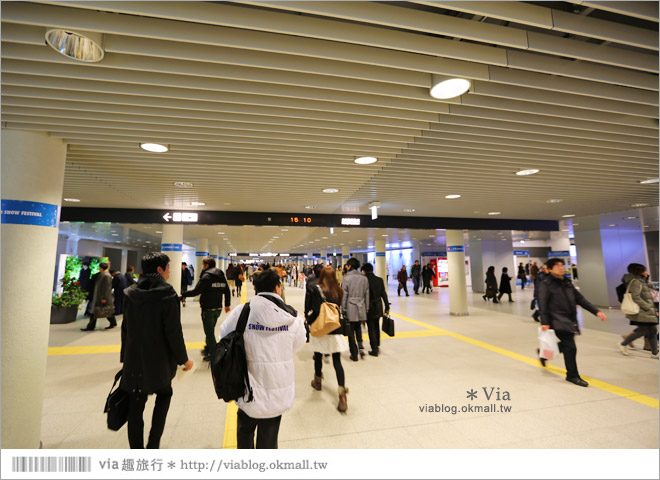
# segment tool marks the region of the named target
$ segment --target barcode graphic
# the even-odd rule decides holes
[[[12,457],[12,472],[91,472],[91,457]]]

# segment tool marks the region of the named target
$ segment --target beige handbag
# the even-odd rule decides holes
[[[320,308],[319,314],[315,321],[310,326],[310,335],[317,338],[321,337],[341,327],[340,318],[340,310],[339,306],[331,302],[327,302],[321,288],[317,285],[320,294],[323,301]]]

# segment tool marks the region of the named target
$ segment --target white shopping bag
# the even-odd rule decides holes
[[[560,354],[554,330],[551,329],[547,330],[543,330],[538,326],[539,351],[540,349],[539,356],[547,360],[552,360]]]

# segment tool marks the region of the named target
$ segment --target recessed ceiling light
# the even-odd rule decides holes
[[[308,209],[314,209],[318,208],[315,206],[307,205],[303,208]]]
[[[526,176],[535,174],[539,172],[541,170],[537,169],[528,169],[524,170],[521,170],[516,172],[516,175],[522,176]]]
[[[281,229],[281,232],[286,232],[289,230],[287,229]]]
[[[223,235],[226,233],[224,232],[218,232],[218,234]]]
[[[649,179],[643,180],[638,183],[642,184],[654,184],[659,182],[659,179],[657,178],[653,178],[655,179]]]
[[[229,206],[232,204],[229,202],[225,202],[224,204],[225,206]]]
[[[648,206],[648,203],[635,203],[637,204],[633,204],[632,207],[643,207]]]
[[[389,236],[387,234],[383,234],[380,236],[387,237]]]
[[[322,237],[322,239],[328,239],[328,237]]]
[[[559,203],[563,201],[560,199],[550,199],[545,202],[547,203],[553,204],[555,203]]]
[[[64,198],[63,200],[67,202],[73,202],[75,203],[80,202],[80,199],[72,198]]]
[[[500,212],[489,212],[488,215],[499,215],[502,213]]]
[[[581,224],[577,223],[573,223],[573,226],[578,226]]]
[[[460,78],[451,78],[438,75],[433,75],[432,88],[431,86],[430,95],[434,98],[443,100],[457,97],[467,92],[471,86],[471,82],[469,80]]]
[[[627,219],[636,219],[639,217],[633,216],[628,216]]]
[[[59,53],[67,57],[84,62],[97,62],[103,59],[104,55],[104,51],[102,47],[103,41],[103,37],[102,33],[84,31],[74,32],[69,30],[57,29],[47,30],[45,37],[46,43]]]
[[[355,163],[363,165],[372,164],[377,162],[379,160],[375,157],[366,156],[364,157],[359,157],[355,159]]]
[[[616,227],[616,224],[609,224],[611,225],[607,225],[610,227]]]
[[[194,186],[193,183],[187,182],[174,182],[173,185],[177,187],[184,188],[190,188]]]
[[[431,238],[435,237],[435,235],[429,235],[430,239]]]
[[[450,195],[446,195],[445,198],[448,199],[454,199],[461,198],[461,195],[456,194],[452,194]]]
[[[325,193],[338,193],[339,191],[339,189],[333,188],[326,188],[322,190],[324,194]]]
[[[155,143],[140,143],[140,146],[143,150],[148,151],[154,153],[163,153],[168,151],[169,150],[169,146],[161,144]]]
[[[195,201],[191,202],[191,205],[194,206],[203,206],[207,205],[203,202],[196,202]]]
[[[521,240],[520,243],[523,244],[525,243],[525,240]]]
[[[560,231],[564,232],[568,232],[570,230],[568,229],[563,229]]]
[[[575,217],[575,215],[573,214],[565,214],[567,215],[562,215],[563,218],[568,218]]]
[[[415,209],[404,209],[404,212],[407,213],[411,213],[415,212]]]
[[[349,230],[342,230],[343,233],[348,233],[351,231]]]
[[[116,233],[112,233],[112,236],[118,236],[120,235]]]

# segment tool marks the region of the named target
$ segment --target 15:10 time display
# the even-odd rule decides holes
[[[294,216],[290,217],[290,223],[297,223],[309,224],[313,223],[311,217],[302,217]]]

